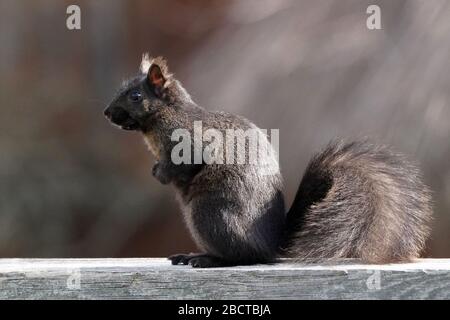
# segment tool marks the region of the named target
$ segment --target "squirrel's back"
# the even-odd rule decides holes
[[[291,209],[287,215],[287,229],[284,250],[287,255],[302,260],[330,259],[339,258],[360,258],[366,262],[379,263],[406,261],[418,257],[423,249],[429,233],[429,223],[431,219],[431,199],[429,190],[422,182],[418,169],[399,154],[393,152],[386,147],[372,144],[366,141],[349,142],[333,142],[311,160],[304,175]]]

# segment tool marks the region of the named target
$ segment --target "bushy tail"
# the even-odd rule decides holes
[[[307,168],[292,206],[287,215],[287,235],[285,245],[286,255],[301,260],[309,260],[343,258],[359,258],[366,262],[379,263],[406,261],[418,257],[423,249],[429,233],[429,224],[432,213],[430,192],[421,180],[419,171],[401,155],[393,152],[386,147],[372,144],[366,141],[349,142],[333,142],[311,160]]]

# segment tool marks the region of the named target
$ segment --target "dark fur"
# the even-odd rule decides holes
[[[169,73],[165,61],[160,58],[152,60],[145,55],[142,64],[143,73],[125,84],[105,111],[105,115],[114,123],[128,130],[137,130],[143,133],[150,149],[158,160],[153,169],[154,176],[163,183],[170,183],[174,185],[188,227],[202,254],[178,255],[170,257],[174,264],[190,264],[195,267],[209,267],[240,264],[267,263],[280,256],[288,256],[302,259],[360,258],[368,262],[382,262],[405,261],[419,256],[429,232],[428,225],[431,215],[429,190],[422,183],[417,169],[406,161],[403,156],[393,153],[386,148],[365,142],[333,143],[312,159],[307,169],[292,207],[286,217],[282,188],[282,179],[277,166],[275,174],[267,175],[263,174],[264,169],[257,164],[231,165],[209,164],[174,165],[170,159],[171,150],[176,143],[170,140],[171,132],[179,127],[192,131],[194,121],[203,120],[203,130],[214,128],[219,130],[257,128],[251,122],[241,117],[221,112],[210,112],[196,105],[181,84]],[[143,99],[138,103],[130,101],[130,93],[134,89],[142,93]],[[160,73],[152,78],[149,71],[156,65]],[[270,148],[269,142],[265,141],[265,147]],[[165,81],[160,82],[160,74]]]

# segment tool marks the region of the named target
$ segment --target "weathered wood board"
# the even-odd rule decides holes
[[[413,263],[385,265],[365,265],[353,260],[345,260],[332,264],[295,264],[288,260],[272,265],[261,265],[206,269],[194,269],[189,266],[172,266],[166,259],[158,258],[122,259],[0,259],[0,299],[7,299],[450,299],[450,259],[422,259]]]

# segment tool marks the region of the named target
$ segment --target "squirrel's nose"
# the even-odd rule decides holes
[[[109,107],[104,110],[104,115],[109,118],[110,118],[111,114],[111,110]]]

